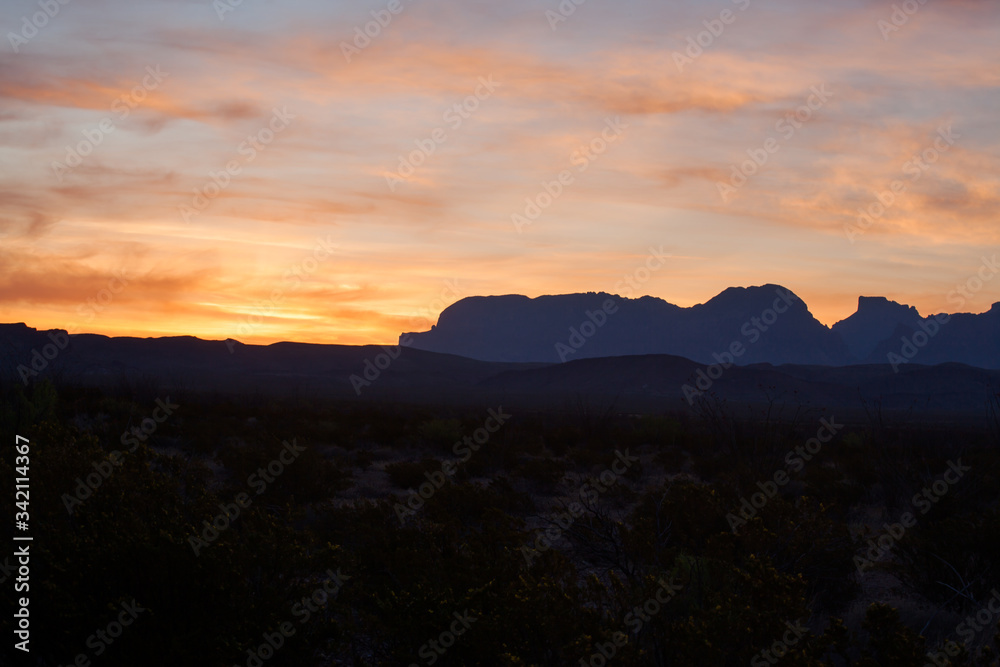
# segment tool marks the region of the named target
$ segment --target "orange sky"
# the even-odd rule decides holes
[[[707,300],[727,287],[779,283],[795,291],[828,326],[854,312],[858,295],[884,295],[930,314],[950,309],[945,296],[997,251],[1000,178],[998,3],[932,0],[893,23],[891,2],[615,2],[589,0],[563,18],[558,2],[446,3],[426,0],[391,3],[266,2],[248,0],[220,16],[211,2],[69,3],[27,39],[22,19],[39,11],[36,2],[10,0],[1,10],[7,37],[0,56],[0,321],[115,335],[192,335],[257,342],[395,343],[399,332],[428,329],[443,307],[463,296],[607,291],[642,264],[651,246],[673,255],[641,290],[684,307]],[[980,313],[1000,298],[1000,284],[986,284],[965,309]],[[857,211],[888,200],[893,181],[900,190],[866,228],[857,228]]]

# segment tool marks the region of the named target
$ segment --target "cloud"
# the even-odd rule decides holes
[[[709,297],[727,284],[783,282],[823,306],[824,318],[841,319],[860,293],[890,292],[923,308],[977,248],[1000,241],[994,218],[1000,194],[995,109],[1000,102],[995,2],[929,2],[886,41],[875,23],[892,9],[882,2],[850,1],[833,5],[754,3],[690,65],[679,71],[671,55],[719,11],[697,3],[587,3],[553,33],[544,16],[545,3],[413,3],[348,63],[340,48],[370,17],[366,8],[334,3],[244,3],[221,22],[206,2],[139,4],[107,0],[96,8],[71,5],[20,54],[0,53],[0,224],[3,285],[0,318],[55,327],[116,268],[127,264],[144,277],[93,325],[111,331],[228,334],[240,316],[281,282],[281,272],[303,259],[316,236],[333,235],[344,248],[253,333],[257,340],[393,342],[405,320],[437,294],[445,276],[464,280],[469,294],[598,290],[639,248],[670,241],[677,255],[703,258],[648,284],[652,293],[676,302]],[[942,123],[952,123],[963,136],[853,245],[842,230],[925,149]],[[819,84],[836,92],[727,203],[717,188]],[[567,168],[575,178],[523,235],[514,234],[509,217]],[[580,171],[572,158],[615,115],[629,125],[622,139]],[[242,166],[188,225],[177,212],[235,159]],[[276,106],[295,114],[291,124],[249,160],[239,146],[263,129]],[[439,127],[447,136],[393,192],[385,178]],[[52,169],[106,118],[115,125],[75,168],[57,178]],[[443,115],[473,94],[484,77],[499,85],[455,126]],[[129,97],[156,66],[170,74],[140,100]]]

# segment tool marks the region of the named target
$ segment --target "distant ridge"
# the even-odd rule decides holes
[[[769,283],[762,286],[728,288],[704,304],[683,308],[651,296],[632,299],[601,292],[529,297],[516,295],[466,297],[446,308],[430,331],[406,333],[414,348],[494,362],[562,362],[577,359],[646,354],[670,354],[709,364],[734,353],[731,361],[740,366],[754,363],[827,365],[836,366],[863,363],[962,363],[983,368],[1000,368],[1000,302],[987,313],[921,316],[915,308],[880,297],[859,297],[858,312],[828,328],[815,319],[804,302],[789,289]]]
[[[464,357],[396,346],[349,346],[284,342],[267,345],[249,345],[233,341],[211,341],[188,336],[157,338],[114,338],[93,334],[69,334],[61,330],[39,331],[22,324],[0,324],[0,382],[7,388],[34,384],[45,380],[114,389],[143,401],[209,392],[237,396],[292,396],[312,400],[371,400],[414,403],[493,404],[531,409],[541,406],[564,408],[585,401],[631,412],[696,409],[689,387],[696,387],[707,400],[723,399],[733,406],[765,404],[775,397],[798,406],[834,411],[840,416],[852,413],[864,420],[866,404],[875,400],[883,409],[905,414],[905,419],[978,419],[1000,389],[1000,371],[980,369],[957,363],[926,365],[917,361],[894,368],[888,363],[848,366],[758,363],[724,368],[674,355],[650,354],[571,360],[564,363],[511,363],[478,361]],[[739,300],[742,293],[736,290],[725,297]],[[955,316],[955,325],[965,327],[962,316]]]
[[[914,330],[922,319],[915,307],[900,304],[882,297],[867,297],[859,297],[857,312],[832,326],[832,330],[840,334],[854,359],[867,360],[879,344],[891,338],[900,324]]]

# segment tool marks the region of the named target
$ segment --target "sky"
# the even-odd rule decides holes
[[[349,344],[395,344],[400,332],[428,330],[445,306],[470,295],[612,292],[629,275],[637,290],[685,307],[704,302],[728,287],[778,283],[797,293],[828,326],[855,312],[858,296],[882,296],[917,307],[923,315],[957,310],[947,296],[965,285],[962,312],[983,312],[1000,299],[1000,283],[974,278],[1000,243],[1000,4],[992,0],[879,2],[567,0],[441,1],[96,0],[3,0],[0,23],[0,321],[120,336],[184,335],[258,343],[286,340]],[[643,269],[652,252],[669,256],[655,272]]]

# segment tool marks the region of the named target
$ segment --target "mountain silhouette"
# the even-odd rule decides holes
[[[644,354],[672,354],[703,363],[713,363],[718,356],[732,355],[737,364],[766,362],[834,365],[848,362],[848,351],[842,340],[812,316],[804,302],[788,289],[771,284],[757,287],[731,287],[705,303],[683,308],[651,296],[631,299],[601,292],[530,298],[518,295],[464,298],[444,310],[431,331],[410,333],[414,348],[497,362],[561,362],[575,359]]]
[[[919,320],[916,324],[900,322],[888,338],[880,342],[865,361],[872,363],[902,363],[939,364],[955,362],[983,368],[1000,368],[1000,303],[994,303],[990,311],[980,314],[962,313],[930,317]]]
[[[987,313],[921,316],[915,308],[880,297],[860,297],[857,312],[829,328],[815,319],[801,298],[782,286],[731,287],[703,304],[682,308],[655,297],[627,298],[601,292],[529,297],[517,295],[467,297],[446,308],[430,331],[406,333],[414,348],[494,362],[535,362],[550,363],[598,357],[657,354],[677,355],[700,363],[844,365],[862,363],[907,363],[913,360],[926,364],[957,362],[984,368],[1000,368],[1000,303]],[[905,346],[915,334],[918,345]]]
[[[867,297],[859,297],[857,313],[833,325],[832,330],[840,335],[854,359],[860,361],[867,360],[882,342],[894,337],[898,328],[902,326],[914,331],[922,319],[915,307],[900,304],[883,297]]]
[[[25,385],[48,379],[73,385],[102,387],[154,397],[218,393],[235,396],[298,396],[313,399],[358,400],[465,405],[494,403],[532,409],[548,406],[563,409],[582,400],[633,412],[695,409],[699,401],[721,399],[735,405],[766,405],[774,396],[793,404],[864,416],[866,402],[877,401],[883,408],[923,419],[967,419],[982,416],[986,400],[1000,389],[1000,372],[957,363],[928,364],[919,356],[904,364],[833,365],[752,363],[724,368],[710,357],[705,362],[668,354],[610,356],[545,363],[519,363],[484,361],[403,346],[350,346],[285,342],[263,345],[204,340],[190,336],[158,338],[109,337],[93,334],[69,334],[61,330],[40,331],[21,324],[0,324],[0,383]],[[772,332],[786,340],[798,334],[812,335],[816,329],[803,304],[798,314],[790,306],[784,314],[787,330]],[[981,329],[984,316],[959,315],[945,325],[935,340],[951,335],[957,340]],[[747,297],[747,291],[729,290],[710,302],[684,311],[719,314]],[[718,315],[712,322],[727,331],[742,317]],[[768,304],[760,290],[749,299],[751,313]],[[658,312],[657,300],[646,298],[639,307]],[[971,337],[965,351],[975,351],[981,341]],[[911,331],[901,324],[892,334]],[[606,326],[623,311],[609,314]],[[596,334],[579,352],[598,341]],[[756,344],[747,343],[746,358]],[[525,296],[513,299],[524,307]]]

